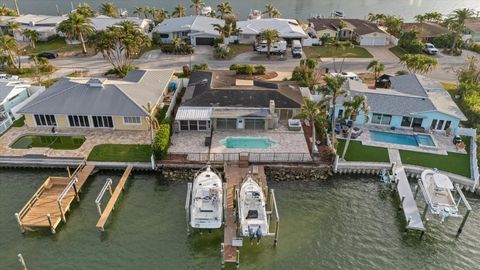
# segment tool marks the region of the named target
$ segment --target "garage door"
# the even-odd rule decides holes
[[[214,38],[198,37],[196,39],[196,45],[213,45],[214,43]]]
[[[365,46],[384,46],[388,45],[387,42],[386,38],[382,37],[363,37],[361,40],[360,45]]]

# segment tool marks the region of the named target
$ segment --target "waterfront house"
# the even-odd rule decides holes
[[[155,116],[155,110],[147,111],[147,108],[157,108],[162,101],[174,70],[153,70],[131,70],[123,80],[117,80],[90,78],[63,78],[23,107],[19,112],[25,115],[25,122],[27,126],[32,127],[84,128],[103,128],[119,130],[147,130],[149,126],[149,118]]]
[[[480,17],[476,17],[478,18],[470,18],[465,20],[465,26],[466,30],[464,34],[464,39],[467,40],[471,40],[475,42],[480,42]]]
[[[218,24],[222,26],[226,23],[222,19],[215,18],[197,15],[198,16],[188,16],[176,18],[170,18],[166,19],[156,26],[153,31],[154,35],[153,36],[157,42],[169,44],[172,43],[175,38],[179,38],[188,43],[192,44],[193,46],[198,45],[213,45],[215,39],[221,37],[218,31],[214,29],[214,24]]]
[[[46,41],[56,36],[57,32],[56,27],[62,22],[68,18],[65,16],[59,16],[37,15],[28,14],[16,17],[8,16],[0,16],[0,26],[3,33],[7,33],[8,23],[11,22],[18,22],[20,25],[20,29],[13,32],[14,36],[17,41],[23,41],[27,42],[30,40],[22,34],[22,31],[26,29],[34,30],[38,32],[40,36],[39,41]]]
[[[416,23],[404,23],[402,26],[402,31],[405,32],[414,30],[418,32],[419,37],[425,42],[428,42],[435,38],[437,38],[449,32],[447,28],[436,23],[430,22],[426,22],[420,23],[414,22]]]
[[[14,77],[9,78],[1,75],[0,82],[0,133],[2,133],[11,126],[13,119],[13,114],[12,110],[18,105],[27,99],[33,93],[33,89],[31,85]]]
[[[218,130],[268,130],[275,129],[280,121],[286,121],[299,113],[303,99],[296,82],[274,82],[254,81],[252,86],[236,85],[236,73],[232,71],[198,71],[192,73],[189,83],[175,118],[174,130],[181,131],[206,131],[210,132],[211,128]]]
[[[349,96],[358,95],[366,95],[369,107],[370,105],[369,120],[366,124],[364,114],[357,119],[358,124],[374,125],[393,128],[406,129],[412,129],[415,131],[430,131],[443,132],[448,129],[455,132],[459,126],[460,122],[468,120],[452,99],[450,95],[443,87],[440,83],[430,78],[416,74],[408,74],[406,75],[394,76],[390,77],[390,88],[381,88],[371,89],[366,85],[358,81],[348,80],[344,86],[349,93]],[[344,113],[344,109],[342,104],[345,98],[340,98],[335,109],[335,117],[342,118]]]
[[[356,19],[323,18],[315,18],[309,19],[310,27],[311,28],[306,31],[316,35],[319,38],[323,36],[329,36],[344,41],[349,40],[361,46],[386,46],[390,44],[390,40],[389,39],[390,35],[382,30],[375,24],[366,20]],[[342,20],[345,24],[343,28],[340,25]]]
[[[258,19],[242,21],[237,21],[237,27],[241,30],[238,36],[239,43],[244,44],[250,44],[254,43],[259,36],[262,31],[266,29],[273,29],[278,31],[279,37],[287,41],[287,43],[291,43],[292,40],[298,40],[302,41],[308,38],[308,35],[304,31],[301,25],[297,21],[292,19],[274,18],[268,18],[264,19]]]

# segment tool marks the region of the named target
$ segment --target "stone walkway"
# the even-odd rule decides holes
[[[56,135],[76,135],[85,136],[86,139],[82,146],[77,149],[71,150],[58,150],[47,148],[14,149],[9,146],[18,138],[23,135],[29,135],[33,134],[38,135],[52,135],[50,128],[29,128],[25,126],[18,128],[12,128],[0,137],[0,156],[13,156],[18,157],[31,155],[51,157],[72,158],[86,158],[95,145],[102,144],[150,144],[150,137],[147,131],[122,131],[103,129],[57,129]]]

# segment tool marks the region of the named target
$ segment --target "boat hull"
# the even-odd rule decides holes
[[[222,226],[223,218],[223,192],[222,181],[219,175],[208,166],[197,173],[193,183],[191,196],[190,215],[190,227],[198,229],[217,229]]]

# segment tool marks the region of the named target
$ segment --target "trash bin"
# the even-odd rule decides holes
[[[175,82],[171,82],[169,86],[170,91],[175,91],[177,87],[177,83]]]

